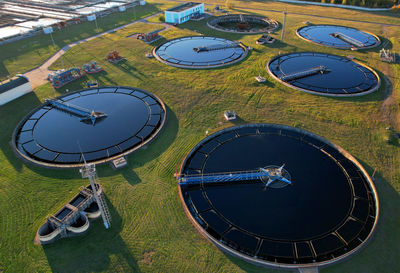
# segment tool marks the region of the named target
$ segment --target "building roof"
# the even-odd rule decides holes
[[[186,3],[185,3],[181,5],[168,9],[165,11],[176,12],[180,12],[196,6],[201,5],[202,5],[202,3],[190,2]]]
[[[17,76],[13,78],[2,82],[0,84],[0,94],[8,91],[14,88],[22,85],[30,81],[25,77],[23,76]]]

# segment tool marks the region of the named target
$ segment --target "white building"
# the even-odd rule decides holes
[[[170,23],[178,24],[183,23],[187,21],[191,18],[195,16],[199,16],[203,14],[204,14],[204,3],[199,3],[189,2],[166,10],[165,13],[165,22]]]
[[[32,87],[27,77],[20,75],[13,78],[0,83],[0,105],[3,105],[23,95],[33,91]]]

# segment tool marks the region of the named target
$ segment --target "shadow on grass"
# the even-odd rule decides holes
[[[32,92],[19,98],[14,101],[0,107],[0,115],[3,119],[0,119],[0,129],[2,133],[0,140],[0,149],[9,162],[13,167],[16,171],[20,172],[23,166],[23,161],[17,157],[11,145],[13,131],[22,118],[26,115],[35,107],[41,104],[39,99],[34,92]],[[32,106],[34,107],[26,107],[26,105]]]
[[[155,139],[152,143],[144,147],[135,153],[134,153],[128,157],[128,166],[119,171],[130,184],[135,184],[141,181],[140,179],[133,170],[135,168],[140,167],[153,160],[160,156],[165,150],[169,148],[171,144],[175,141],[179,128],[179,123],[177,118],[174,112],[166,105],[167,111],[167,118],[166,123],[164,129],[160,133],[159,137]],[[111,176],[115,174],[114,170],[111,174]]]
[[[177,118],[174,112],[166,105],[167,111],[167,118],[165,126],[158,137],[150,144],[144,147],[138,151],[132,154],[127,157],[128,165],[120,170],[116,171],[112,170],[109,166],[101,165],[100,177],[106,177],[116,175],[116,173],[120,173],[131,185],[134,185],[141,182],[141,180],[137,175],[133,169],[140,167],[144,165],[148,162],[153,160],[160,156],[175,140],[178,132],[179,127],[179,123]]]
[[[395,259],[394,253],[398,247],[399,239],[400,239],[399,235],[394,235],[400,224],[400,217],[396,217],[398,214],[397,210],[400,206],[400,195],[396,190],[389,182],[386,178],[382,176],[381,172],[378,168],[373,180],[377,191],[379,201],[379,220],[374,234],[371,240],[367,243],[366,247],[356,254],[355,259],[357,259],[363,263],[366,259],[371,259],[369,264],[374,265],[375,268],[368,268],[373,272],[380,272],[380,267],[385,265],[387,261],[381,261],[380,257],[384,256],[391,260]],[[363,166],[370,175],[373,175],[374,169],[361,159],[356,158]],[[348,270],[338,270],[338,272],[345,272]],[[376,257],[376,253],[380,253],[380,255]],[[399,268],[393,264],[393,268]],[[344,263],[343,266],[347,266]]]
[[[133,77],[138,78],[136,79],[142,80],[142,76],[143,78],[145,75],[134,67],[135,66],[130,65],[129,62],[125,59],[116,64],[112,63],[111,63],[114,67],[128,74]]]
[[[97,73],[93,74],[90,75],[96,80],[98,82],[99,86],[106,85],[111,85],[118,86],[118,84],[109,77],[107,71],[104,70]]]
[[[255,79],[254,82],[250,85],[248,86],[255,87],[267,87],[271,88],[275,86],[274,82],[267,80],[266,81],[261,83],[256,81]],[[263,70],[263,72],[259,74],[261,75],[266,74]],[[255,74],[254,74],[255,77],[259,75]]]
[[[372,93],[365,95],[358,96],[352,97],[327,97],[334,100],[341,101],[365,102],[371,102],[382,101],[384,100],[391,95],[393,90],[392,85],[387,77],[381,72],[375,69],[375,70],[378,74],[381,80],[381,84],[380,88],[376,91]],[[390,84],[388,86],[387,80]]]
[[[274,49],[281,49],[289,52],[293,52],[296,51],[296,46],[294,46],[278,39],[281,37],[279,36],[279,38],[276,38],[276,40],[274,43],[270,44],[263,45],[267,48]]]
[[[245,124],[248,123],[248,122],[239,116],[237,116],[236,119],[228,122],[229,123],[236,126],[237,125]]]
[[[2,59],[0,59],[0,81],[2,81],[6,79],[10,74],[8,70],[4,64],[4,60]]]
[[[381,42],[379,46],[369,49],[372,51],[373,50],[375,52],[379,52],[382,46],[383,48],[383,45],[385,49],[393,49],[393,43],[388,39],[382,36],[379,36],[380,42]]]
[[[281,268],[277,269],[278,268],[266,267],[260,266],[249,263],[231,255],[232,254],[230,254],[223,251],[222,252],[226,258],[227,257],[232,263],[236,265],[240,268],[245,272],[250,273],[257,273],[255,272],[262,273],[270,273],[274,272],[277,273],[282,272],[280,273],[290,272],[294,272],[298,273],[298,271],[296,270],[285,270]]]
[[[124,269],[133,272],[140,272],[137,261],[129,250],[129,248],[119,234],[123,227],[123,222],[121,217],[106,196],[106,202],[111,213],[112,221],[110,229],[105,229],[101,218],[90,223],[90,228],[86,234],[81,236],[60,239],[52,244],[42,246],[52,272],[84,272],[105,271],[109,268],[110,262],[110,257],[116,258]]]

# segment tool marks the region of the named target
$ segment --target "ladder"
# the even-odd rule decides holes
[[[104,225],[107,229],[112,226],[111,225],[111,215],[107,206],[105,198],[103,193],[98,193],[96,186],[98,177],[97,176],[95,166],[94,164],[89,164],[85,163],[84,167],[82,168],[80,172],[81,172],[83,178],[89,178],[90,184],[96,201],[100,210]]]
[[[99,196],[98,201],[99,207],[101,207],[104,215],[103,219],[105,227],[108,228],[111,226],[111,215],[106,202],[104,193],[101,193]],[[107,226],[106,224],[107,222]],[[104,220],[105,219],[107,220]]]

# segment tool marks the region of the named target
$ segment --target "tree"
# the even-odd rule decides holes
[[[347,5],[347,0],[342,0],[342,5]]]

